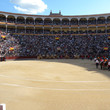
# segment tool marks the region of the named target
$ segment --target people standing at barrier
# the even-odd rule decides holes
[[[100,60],[100,67],[102,71],[102,69],[104,60],[103,59],[102,57]]]
[[[89,56],[99,56],[99,55],[103,56],[107,56],[109,51],[104,51],[104,47],[108,47],[109,46],[108,35],[61,35],[63,36],[57,35],[50,35],[52,36],[46,35],[26,35],[10,35],[5,33],[6,35],[6,40],[2,40],[4,39],[1,37],[0,38],[0,47],[3,51],[6,48],[10,47],[13,45],[18,45],[18,48],[16,49],[12,52],[8,52],[7,55],[9,58],[10,56],[12,57],[16,56],[21,57],[19,56],[27,57],[38,56],[40,55],[44,58],[43,56],[49,56],[49,58],[54,58],[50,56],[53,56],[54,54],[58,57],[55,58],[59,58],[61,59],[66,57],[67,55],[69,59],[70,58],[74,58],[74,56],[78,55],[80,59],[81,58],[83,59],[90,58],[91,58],[92,61],[92,57]],[[11,41],[8,39],[7,38],[7,37],[11,39]],[[12,38],[13,36],[13,40]]]
[[[108,62],[108,69],[110,72],[110,59]]]
[[[98,68],[99,64],[99,60],[97,58],[96,60],[96,68]]]

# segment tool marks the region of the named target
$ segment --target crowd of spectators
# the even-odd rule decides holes
[[[2,57],[6,55],[10,56],[11,54],[12,56],[17,54],[14,53],[18,53],[16,51],[18,50],[17,47],[18,49],[19,43],[16,38],[15,38],[8,33],[7,33],[0,31],[0,56],[2,56]],[[9,51],[10,47],[14,47],[15,49],[15,51]]]
[[[0,37],[0,50],[1,54],[3,54],[7,52],[6,56],[22,56],[26,57],[26,56],[30,57],[34,56],[42,58],[74,58],[75,55],[77,55],[81,57],[99,56],[109,56],[110,54],[110,49],[106,50],[104,50],[104,47],[109,47],[110,45],[110,40],[108,39],[108,35],[78,35],[74,36],[70,35],[54,36],[45,36],[39,35],[41,36],[31,35],[14,35],[7,33],[9,34],[4,33],[0,33],[0,35],[6,35],[6,39],[2,39],[4,38]],[[14,51],[8,51],[9,47],[14,47]]]

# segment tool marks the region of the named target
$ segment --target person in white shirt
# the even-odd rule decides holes
[[[94,62],[96,62],[96,59],[98,58],[94,58]]]
[[[108,69],[110,72],[110,59],[108,62]]]
[[[97,58],[96,60],[96,68],[98,68],[99,64],[99,60]]]

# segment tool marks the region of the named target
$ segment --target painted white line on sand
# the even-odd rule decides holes
[[[41,88],[29,86],[25,86],[16,84],[2,83],[0,83],[0,85],[6,86],[19,87],[33,89],[44,90],[57,91],[110,91],[110,89],[63,89],[57,88],[59,89],[55,88]]]
[[[90,83],[103,82],[110,82],[110,81],[56,81],[44,80],[36,80],[28,79],[24,79],[26,80],[39,82],[51,82],[55,83],[53,82],[62,83]]]
[[[0,75],[0,77],[11,78],[11,79],[24,80],[38,82],[46,82],[59,83],[102,83],[100,82],[105,83],[106,83],[110,82],[109,80],[101,81],[58,81],[44,80],[39,80],[31,79],[27,79],[15,77],[8,76],[4,75]]]

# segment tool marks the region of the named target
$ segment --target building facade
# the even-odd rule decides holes
[[[50,15],[35,15],[19,14],[15,13],[3,12],[0,11],[0,30],[3,31],[15,34],[38,35],[79,35],[94,34],[92,35],[99,34],[110,34],[110,14],[102,14],[92,15],[74,16],[64,16],[60,13],[62,12],[56,13],[54,13],[50,12]]]

